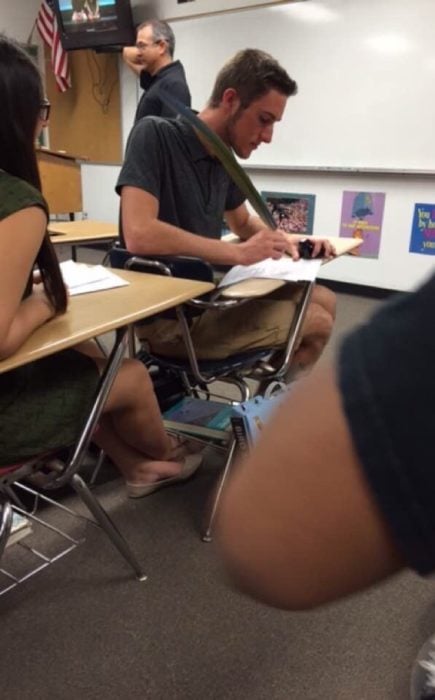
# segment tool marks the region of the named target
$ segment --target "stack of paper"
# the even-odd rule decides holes
[[[234,267],[224,276],[219,285],[221,287],[240,282],[247,279],[275,279],[284,280],[292,282],[305,281],[314,281],[316,278],[323,260],[310,260],[300,259],[294,262],[289,256],[284,256],[277,260],[269,258],[255,264],[243,266],[239,265]]]
[[[71,296],[80,294],[90,292],[128,285],[128,283],[110,270],[102,265],[89,265],[75,262],[71,260],[67,260],[60,264],[62,275],[65,283]]]

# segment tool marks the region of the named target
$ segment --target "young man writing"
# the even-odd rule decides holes
[[[277,259],[287,252],[297,259],[297,244],[302,237],[268,229],[260,219],[249,212],[243,195],[194,129],[182,119],[170,120],[147,118],[138,123],[130,135],[125,160],[116,188],[121,195],[121,216],[123,237],[128,250],[139,255],[191,255],[220,265],[251,264],[270,257]],[[209,102],[198,116],[241,158],[247,158],[261,143],[271,142],[275,123],[282,119],[288,97],[296,93],[297,85],[271,56],[259,50],[248,49],[240,52],[224,66],[218,75]],[[268,297],[249,302],[241,308],[206,312],[193,322],[191,331],[198,358],[221,359],[240,351],[263,347],[280,347],[285,343],[295,308],[295,286],[287,285]],[[294,361],[296,366],[310,367],[320,355],[330,335],[335,313],[335,296],[327,289],[316,286],[306,315]],[[159,320],[141,329],[141,338],[148,341],[153,351],[172,357],[185,355],[181,334],[174,321]],[[242,241],[238,245],[220,239],[223,218]],[[330,243],[318,240],[313,251],[315,256],[323,242],[327,257],[333,254]]]

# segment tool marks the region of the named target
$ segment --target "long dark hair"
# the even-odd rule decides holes
[[[36,129],[43,95],[41,79],[37,68],[30,57],[15,42],[0,34],[0,101],[1,107],[0,130],[0,169],[27,182],[41,192],[41,185],[34,145]],[[64,312],[67,306],[67,296],[54,248],[46,232],[35,261],[40,271],[43,284],[48,297],[58,313]]]

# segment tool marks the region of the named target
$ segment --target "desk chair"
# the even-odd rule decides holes
[[[67,543],[67,548],[50,558],[32,550],[40,560],[38,566],[19,580],[1,568],[1,557],[10,533],[12,517],[11,511],[12,507],[31,519],[53,530],[54,528],[35,515],[36,503],[40,500],[68,511],[72,515],[100,527],[106,534],[133,570],[138,580],[145,581],[146,577],[127,543],[105,510],[80,476],[75,470],[81,462],[81,456],[78,460],[78,450],[73,448],[71,457],[65,460],[57,458],[55,453],[30,460],[25,463],[0,469],[0,572],[15,582],[6,589],[0,589],[0,595],[72,550],[79,542],[61,530],[55,530]],[[93,516],[93,519],[78,515],[47,496],[47,492],[61,488],[66,485],[71,486]],[[19,496],[20,490],[32,496],[35,502],[35,508],[29,513]]]
[[[34,481],[35,475],[43,477],[38,480],[41,485],[40,491],[54,490],[67,485],[71,486],[95,519],[95,523],[101,527],[119,552],[129,564],[140,581],[147,580],[142,569],[127,543],[109,516],[78,473],[99,419],[103,407],[125,353],[127,342],[127,330],[121,327],[116,333],[116,340],[101,378],[92,409],[84,421],[84,425],[75,445],[68,450],[65,459],[56,459],[56,454],[38,456],[24,463],[0,468],[0,495],[5,503],[10,503],[15,501],[14,486],[31,477]],[[3,506],[2,527],[3,533],[0,537],[0,541],[5,538],[9,520],[7,505]]]
[[[290,327],[285,347],[278,349],[274,347],[251,350],[235,354],[222,360],[202,360],[197,358],[190,330],[190,321],[208,309],[224,309],[242,305],[256,296],[262,296],[261,286],[258,294],[251,293],[247,296],[241,296],[236,293],[236,284],[233,289],[216,290],[160,314],[159,318],[179,319],[186,350],[186,358],[169,358],[141,348],[139,358],[148,366],[156,365],[181,377],[186,393],[192,395],[199,389],[207,392],[208,385],[217,380],[236,385],[240,389],[241,401],[251,399],[251,390],[246,380],[250,378],[261,380],[264,386],[271,382],[283,381],[291,362],[296,342],[309,300],[313,283],[304,283],[302,296]],[[211,265],[202,259],[184,256],[137,256],[116,245],[109,253],[109,259],[112,267],[209,282],[214,282],[214,271]],[[130,348],[132,356],[136,354],[131,333],[130,338]],[[271,362],[272,358],[281,360],[276,365]]]
[[[96,525],[94,521],[75,512],[32,488],[28,483],[24,483],[25,479],[32,479],[32,473],[36,473],[36,461],[31,461],[25,465],[0,468],[0,597],[4,594],[70,552],[84,540],[74,537],[45,519],[39,508],[41,502],[51,505],[75,518]],[[23,515],[27,524],[24,531],[25,539],[23,542],[20,529],[14,534],[13,520],[14,512]],[[40,534],[43,528],[51,535],[55,535],[55,542],[35,543],[35,536]],[[13,547],[7,554],[3,552],[9,543],[9,536],[12,543],[16,537],[19,547]],[[33,526],[37,527],[38,533],[33,533]],[[28,535],[31,542],[29,545]]]
[[[209,389],[211,382],[220,381],[237,386],[240,392],[240,402],[247,401],[252,393],[247,379],[257,379],[263,394],[268,395],[283,384],[293,356],[296,342],[304,317],[314,283],[303,283],[303,292],[289,329],[286,346],[280,349],[274,348],[257,349],[235,354],[223,360],[202,360],[197,358],[190,330],[190,321],[207,309],[222,309],[242,305],[255,296],[262,296],[260,283],[260,294],[251,293],[249,297],[240,297],[234,289],[223,292],[233,298],[224,298],[221,290],[216,290],[161,314],[161,318],[177,318],[180,324],[186,349],[186,358],[175,359],[161,356],[142,348],[137,357],[150,369],[157,367],[178,376],[186,394],[195,396],[203,391],[208,399],[212,394]],[[110,264],[115,268],[123,268],[162,275],[209,281],[215,280],[212,266],[201,259],[183,256],[150,256],[146,258],[134,255],[125,249],[115,246],[109,253]],[[221,494],[232,464],[235,450],[235,442],[229,434],[227,448],[227,458],[202,538],[205,542],[211,541],[211,532]],[[131,356],[135,355],[134,332],[131,328],[130,343]]]

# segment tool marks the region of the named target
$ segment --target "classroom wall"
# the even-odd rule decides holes
[[[435,257],[431,255],[422,255],[408,252],[410,239],[411,224],[415,202],[435,202],[435,188],[434,177],[411,177],[396,175],[354,173],[348,174],[339,172],[321,173],[314,171],[297,171],[249,169],[248,172],[259,191],[315,194],[316,198],[313,234],[318,235],[338,236],[343,191],[370,192],[382,192],[386,194],[379,258],[375,259],[346,256],[322,267],[320,275],[323,279],[384,289],[408,291],[421,282],[435,267]]]
[[[40,0],[23,0],[16,2],[12,2],[9,0],[0,0],[0,31],[5,33],[9,36],[21,42],[26,42],[32,29],[33,24],[40,6]]]
[[[422,40],[435,21],[435,4],[426,0],[380,0],[375,4],[360,0],[309,0],[303,3],[288,3],[289,13],[284,5],[171,22],[177,38],[176,56],[184,63],[195,107],[200,108],[208,95],[215,74],[226,58],[247,45],[255,45],[275,54],[299,82],[300,95],[290,100],[282,123],[277,125],[274,144],[262,146],[252,158],[244,164],[258,189],[288,193],[313,193],[316,197],[313,233],[320,235],[338,235],[343,191],[384,192],[386,197],[379,256],[375,259],[347,257],[323,268],[322,276],[327,279],[388,289],[409,290],[424,279],[434,267],[434,256],[408,253],[414,204],[435,202],[435,175],[421,174],[420,170],[428,170],[432,160],[427,145],[431,130],[427,115],[435,110],[431,77],[435,68],[434,42]],[[102,205],[97,191],[103,185],[111,186],[116,177],[115,171],[98,174],[98,182],[90,173],[91,165],[84,168],[86,207],[90,216],[106,214],[116,221],[117,203],[110,194]],[[328,138],[340,145],[340,119],[346,110],[360,121],[354,135],[358,148],[372,159],[364,162],[367,171],[358,167],[358,158],[350,140],[335,163],[329,159],[335,151],[329,146],[314,148],[314,138]],[[124,71],[122,79],[124,141],[134,117],[136,81],[131,73]],[[301,142],[308,137],[302,132],[303,116],[298,101],[309,104],[310,129],[317,128],[307,157],[309,144],[295,155],[290,147],[295,122],[300,125],[296,131]],[[380,134],[374,131],[382,158],[377,160],[370,129],[379,128],[376,117],[381,112],[385,139],[395,130],[399,160],[390,163],[391,138],[387,149]],[[333,130],[324,124],[334,116],[330,108],[325,112],[329,94],[334,104],[336,119]],[[390,102],[401,101],[400,108],[394,111],[394,120],[387,119]],[[403,126],[413,124],[405,150],[400,144],[404,141]],[[364,64],[363,47],[375,46],[373,56]],[[365,65],[364,91],[359,90],[358,74]],[[424,116],[424,140],[416,128],[422,112]],[[421,100],[406,99],[406,93],[418,89]],[[378,53],[383,32],[387,51]],[[303,23],[298,13],[311,11]],[[310,91],[317,89],[317,108]],[[404,77],[402,89],[393,90],[391,80],[399,87]],[[393,10],[390,23],[384,21]],[[347,49],[344,56],[341,47],[343,42]],[[314,121],[310,112],[315,108]],[[319,75],[324,65],[324,76]]]
[[[118,219],[119,209],[119,199],[114,190],[116,182],[120,169],[119,165],[102,165],[82,163],[83,205],[85,215],[89,218],[116,223]],[[135,111],[139,96],[138,82],[133,74],[119,58],[120,91],[121,99],[121,118],[122,150],[124,154],[126,142],[134,120]]]
[[[179,2],[179,0],[131,0],[133,11],[134,20],[139,23],[147,18],[154,16],[170,21],[176,19],[231,11],[261,5],[261,6],[285,3],[286,0],[190,0],[187,2]]]
[[[322,269],[322,276],[328,279],[389,289],[411,289],[429,274],[435,260],[433,255],[408,254],[413,208],[416,202],[431,203],[435,201],[435,176],[393,168],[394,172],[389,172],[388,163],[372,172],[358,172],[358,168],[322,170],[308,164],[299,171],[291,161],[291,153],[286,153],[286,162],[277,163],[267,162],[266,151],[272,152],[272,146],[263,145],[261,149],[265,159],[253,169],[246,161],[247,170],[259,190],[316,194],[314,233],[318,235],[338,235],[343,190],[385,192],[386,198],[379,259],[348,258],[337,261]],[[228,19],[224,14],[211,17],[176,21],[172,23],[177,39],[176,57],[184,62],[195,107],[201,107],[216,72],[225,58],[247,44],[246,28],[260,26],[257,45],[278,55],[284,48],[268,41],[266,46],[261,46],[281,8],[266,7],[231,13],[234,36],[239,36],[239,46],[221,38]],[[433,42],[423,42],[420,35],[415,34],[416,16],[423,16],[426,26],[435,26],[435,4],[426,0],[394,0],[380,0],[375,4],[359,0],[308,0],[303,3],[292,3],[292,13],[303,7],[318,7],[340,13],[351,23],[342,25],[343,31],[353,32],[357,43],[361,26],[359,20],[364,16],[364,31],[371,29],[378,35],[382,28],[378,19],[388,8],[393,9],[397,29],[397,16],[409,46],[418,46],[418,50],[405,55],[406,61],[413,62],[411,71],[420,81],[422,72],[427,78],[430,65],[435,72],[435,50]],[[113,191],[120,166],[85,164],[82,168],[84,210],[89,217],[117,222],[119,198]],[[39,6],[39,0],[26,0],[25,5],[0,0],[0,26],[20,40],[26,40]],[[120,68],[123,149],[133,120],[139,92],[136,78],[122,63]],[[407,108],[416,124],[419,112],[434,109],[431,81],[424,101],[418,104],[410,101]],[[291,129],[297,96],[289,101],[284,122],[277,126],[277,131]],[[336,82],[340,82],[340,64],[327,72]],[[332,44],[330,55],[322,54],[324,62],[333,60],[336,53]],[[316,116],[320,131],[322,127],[322,110],[319,106]],[[346,71],[351,70],[352,52],[348,52]],[[348,101],[361,98],[357,90],[356,95],[344,95]],[[379,81],[382,70],[373,72],[373,81]],[[204,70],[204,62],[196,57],[206,55],[208,68]],[[330,32],[327,22],[317,31]],[[351,20],[343,11],[352,6]],[[295,71],[279,56],[291,74]],[[206,54],[201,49],[205,40],[208,47]],[[359,131],[358,138],[363,141],[366,133]],[[202,30],[206,27],[213,30],[205,35]],[[385,55],[383,61],[397,60]],[[303,91],[303,81],[295,74]],[[398,113],[395,120],[401,120],[402,114]],[[419,69],[424,58],[424,71]],[[216,42],[210,41],[210,37],[217,37]],[[420,155],[427,157],[427,150]]]
[[[435,67],[435,52],[432,46],[435,6],[434,0],[375,0],[308,0],[308,1],[192,19],[175,23],[178,51],[183,57],[196,107],[201,106],[210,94],[210,79],[230,55],[247,46],[252,46],[271,52],[298,82],[298,94],[291,101],[271,144],[256,151],[249,161],[258,165],[399,169],[434,169],[435,147],[433,128],[435,121],[435,100],[432,95]],[[207,57],[207,70],[198,60],[198,56]]]

